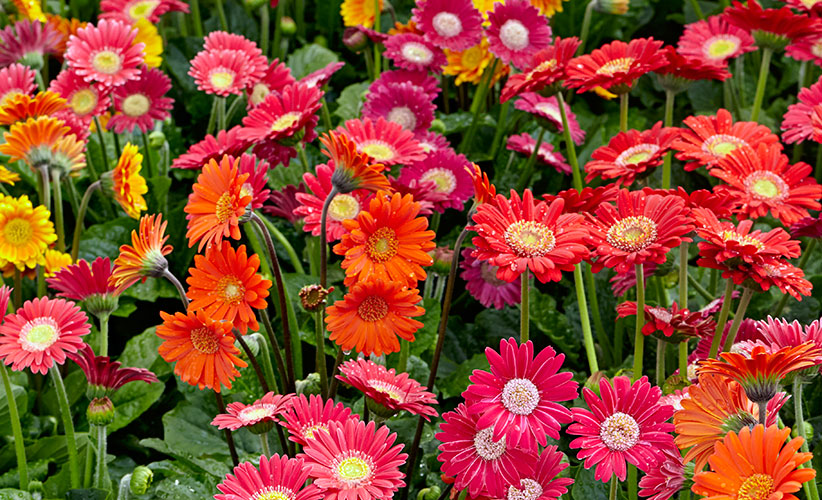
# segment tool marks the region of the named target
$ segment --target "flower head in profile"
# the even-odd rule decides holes
[[[700,311],[691,312],[686,308],[679,307],[674,301],[669,308],[658,306],[645,305],[644,315],[645,321],[642,331],[645,336],[654,335],[659,339],[674,343],[686,341],[690,338],[700,338],[711,335],[715,330],[716,324],[709,318],[705,318]],[[617,306],[617,318],[637,315],[637,302],[627,301]]]
[[[15,62],[23,64],[39,71],[44,65],[44,56],[51,54],[57,54],[60,39],[60,35],[51,24],[26,19],[22,19],[8,25],[0,31],[0,66],[5,67]]]
[[[317,432],[328,432],[328,423],[332,421],[341,422],[348,420],[359,420],[359,415],[354,413],[342,403],[335,403],[331,400],[324,401],[319,395],[313,395],[307,396],[302,394],[292,400],[289,409],[283,416],[284,420],[280,420],[280,424],[288,430],[290,440],[304,446],[311,440],[315,439]]]
[[[487,261],[482,261],[473,257],[473,249],[467,248],[462,250],[462,259],[460,263],[462,270],[460,276],[466,283],[466,290],[486,308],[493,307],[497,309],[502,309],[507,305],[515,305],[520,303],[521,295],[520,276],[510,283],[496,278],[498,268]]]
[[[658,77],[658,81],[664,90],[677,93],[687,90],[694,82],[708,80],[724,81],[731,77],[731,73],[723,67],[711,62],[706,62],[701,58],[694,58],[680,55],[673,46],[667,46],[663,48],[668,63],[654,70]]]
[[[539,123],[548,124],[550,130],[555,130],[559,133],[563,132],[562,117],[559,107],[558,100],[556,96],[546,98],[535,92],[523,92],[515,103],[515,108],[525,111],[535,116]],[[581,129],[576,117],[568,104],[564,104],[571,137],[575,144],[580,145],[584,142],[586,132]]]
[[[426,39],[438,47],[458,51],[464,50],[480,42],[482,35],[482,17],[470,0],[434,0],[430,2],[426,1],[413,11],[413,18]]]
[[[70,37],[65,56],[69,67],[87,82],[96,82],[111,88],[124,84],[128,80],[139,78],[140,73],[138,67],[143,61],[143,44],[134,43],[137,30],[126,23],[115,20],[102,19],[97,24],[78,29],[77,34]]]
[[[677,52],[686,57],[699,59],[706,63],[721,66],[726,66],[729,59],[737,57],[745,53],[755,50],[754,41],[748,31],[728,23],[720,14],[686,25],[677,45]]]
[[[227,474],[224,480],[217,487],[221,493],[214,496],[215,500],[251,500],[276,499],[281,498],[291,500],[319,500],[324,498],[323,490],[314,485],[305,485],[311,471],[302,458],[291,458],[275,454],[270,457],[260,456],[259,467],[250,462],[241,463],[233,469],[233,474]]]
[[[412,131],[406,130],[398,123],[379,117],[373,121],[368,118],[348,120],[331,135],[345,135],[356,147],[357,152],[367,155],[373,162],[387,166],[398,164],[408,164],[426,158],[426,152]]]
[[[324,203],[332,189],[332,179],[334,168],[326,164],[318,164],[316,168],[316,174],[308,173],[303,174],[303,179],[312,193],[300,192],[295,193],[296,206],[293,210],[294,216],[304,218],[303,230],[315,236],[320,236],[322,210]],[[345,231],[341,221],[355,218],[366,205],[371,196],[370,191],[360,189],[345,193],[337,193],[329,204],[326,221],[326,241],[331,242],[339,240]]]
[[[169,117],[174,100],[164,96],[171,88],[171,80],[161,70],[142,67],[139,78],[130,81],[114,89],[113,96],[115,114],[109,119],[107,127],[118,133],[122,133],[127,130],[134,132],[136,128],[145,133],[153,128],[155,121],[162,121]]]
[[[78,173],[85,165],[84,143],[71,133],[65,122],[53,116],[41,116],[12,124],[8,132],[4,132],[5,143],[0,146],[0,153],[10,156],[12,161],[23,160],[33,169],[46,167],[57,170],[62,174],[69,175]]]
[[[663,42],[648,38],[636,38],[627,43],[617,40],[596,49],[591,54],[580,56],[568,62],[567,71],[568,76],[564,84],[569,88],[576,88],[580,92],[594,90],[597,86],[618,94],[628,92],[636,80],[643,75],[665,65],[666,60],[661,49]]]
[[[140,213],[148,208],[143,195],[149,191],[146,182],[140,172],[142,165],[143,156],[139,151],[139,147],[128,142],[124,147],[117,164],[112,172],[111,181],[114,198],[128,215],[136,220],[140,217]]]
[[[18,270],[22,271],[26,268],[34,268],[37,264],[42,263],[43,255],[49,245],[57,241],[57,237],[53,224],[50,219],[50,212],[42,205],[34,206],[25,194],[18,198],[5,196],[0,199],[0,262],[13,264]]]
[[[340,367],[340,374],[337,378],[361,392],[368,398],[369,408],[384,417],[389,417],[400,411],[406,411],[414,415],[420,415],[427,420],[438,415],[437,411],[431,407],[437,404],[436,397],[417,381],[410,378],[408,373],[396,374],[394,369],[388,369],[369,360],[359,359],[345,362]]]
[[[91,399],[110,396],[124,385],[131,382],[138,381],[149,383],[159,382],[156,375],[147,369],[143,368],[123,367],[119,361],[113,361],[107,356],[96,356],[89,344],[84,344],[77,352],[66,354],[69,358],[80,366],[86,377],[88,383],[87,394]]]
[[[228,429],[235,431],[244,427],[256,434],[261,434],[269,431],[278,422],[277,418],[290,408],[291,401],[295,396],[291,394],[283,395],[268,392],[261,398],[248,405],[241,402],[229,403],[226,408],[227,412],[216,416],[210,424],[222,429]]]
[[[369,155],[358,151],[357,144],[344,133],[333,131],[320,137],[320,141],[325,148],[321,151],[330,159],[329,166],[334,165],[334,171],[331,178],[332,185],[338,192],[346,194],[358,189],[374,191],[385,189],[390,189],[390,184],[383,173],[384,165],[380,163],[372,163]]]
[[[723,13],[723,19],[729,23],[750,33],[757,46],[777,50],[783,50],[793,39],[820,33],[821,29],[816,20],[806,15],[797,14],[786,5],[778,9],[774,8],[764,9],[757,0],[749,0],[744,6],[739,0],[735,0]]]
[[[66,108],[66,100],[62,98],[59,94],[49,91],[40,92],[34,97],[27,94],[17,94],[8,99],[0,108],[0,124],[7,126],[19,121],[25,121],[29,118],[36,118],[42,116],[48,116]]]
[[[586,177],[586,182],[590,182],[598,176],[605,180],[616,179],[618,185],[630,186],[635,180],[644,178],[651,174],[656,167],[660,165],[679,133],[679,129],[672,127],[662,127],[662,122],[657,122],[651,129],[643,131],[631,130],[619,133],[612,138],[608,144],[597,149],[591,155],[592,160],[585,165]]]
[[[133,230],[131,234],[132,245],[122,245],[119,250],[119,255],[114,262],[114,267],[108,281],[110,285],[116,287],[115,294],[119,294],[132,285],[140,281],[144,282],[148,277],[160,277],[168,270],[168,263],[165,256],[172,252],[172,245],[165,245],[168,238],[165,232],[168,221],[163,221],[161,213],[151,215],[145,215],[141,218],[138,231]]]
[[[421,35],[407,33],[390,36],[384,43],[385,47],[385,57],[392,60],[395,66],[408,70],[440,73],[446,62],[446,56],[439,47]],[[446,4],[453,4],[452,1]],[[441,0],[433,0],[436,2]]]
[[[422,87],[407,82],[405,83],[383,84],[376,83],[372,85],[362,109],[362,117],[376,121],[380,118],[399,124],[403,129],[418,134],[427,131],[435,117],[435,107],[430,96]]]
[[[653,467],[646,475],[641,478],[638,484],[640,496],[653,500],[668,500],[690,484],[692,471],[687,470],[682,457],[678,451],[664,448],[663,452],[664,458],[657,467]]]
[[[86,308],[93,314],[103,314],[112,312],[116,307],[119,293],[116,288],[110,281],[112,273],[112,265],[109,257],[98,257],[90,264],[85,260],[81,259],[75,264],[71,264],[56,272],[54,276],[46,280],[52,289],[59,291],[58,296],[77,301],[85,301]]]
[[[201,141],[190,146],[187,152],[176,158],[172,163],[171,168],[192,169],[201,169],[212,160],[220,161],[226,155],[234,157],[238,157],[249,148],[250,143],[240,137],[241,126],[236,126],[226,130],[222,130],[218,131],[216,136],[208,135]]]
[[[489,49],[505,64],[511,63],[518,68],[523,69],[529,67],[533,56],[538,51],[547,47],[551,41],[551,28],[547,23],[545,17],[540,15],[538,9],[527,0],[509,0],[504,3],[496,3],[492,12],[487,15],[490,25],[486,32],[489,42]]]

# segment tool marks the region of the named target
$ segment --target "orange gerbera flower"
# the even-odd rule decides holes
[[[119,255],[115,260],[112,272],[108,282],[117,289],[114,293],[118,295],[138,281],[145,281],[147,277],[159,277],[164,275],[168,268],[168,263],[165,256],[172,252],[173,246],[165,244],[168,238],[165,232],[167,221],[162,221],[162,214],[145,215],[140,219],[139,232],[133,230],[131,234],[132,245],[121,245]]]
[[[193,187],[193,193],[189,195],[189,200],[184,210],[187,214],[188,226],[186,236],[189,240],[189,248],[199,241],[198,251],[202,251],[203,247],[209,243],[219,244],[225,236],[240,240],[239,218],[245,213],[246,207],[252,200],[251,194],[243,190],[243,185],[250,174],[239,174],[239,160],[225,154],[219,163],[213,159],[206,164]]]
[[[381,190],[370,202],[369,209],[361,211],[355,219],[347,219],[342,222],[347,233],[342,235],[341,240],[333,249],[336,254],[345,256],[341,267],[346,270],[345,286],[350,286],[355,282],[376,278],[415,287],[417,280],[425,280],[426,274],[422,267],[432,265],[433,259],[427,252],[435,248],[433,231],[427,230],[428,222],[426,218],[417,216],[420,210],[420,203],[414,202],[411,195],[390,194]]]
[[[174,373],[180,376],[181,380],[189,384],[198,386],[201,390],[206,387],[220,393],[222,386],[231,389],[233,379],[240,375],[236,367],[244,367],[248,365],[237,356],[239,349],[234,346],[235,339],[231,332],[231,323],[212,320],[209,316],[201,311],[184,313],[178,312],[172,316],[164,312],[160,313],[164,323],[156,327],[156,334],[165,341],[157,348],[164,360],[171,363],[176,362]]]
[[[40,92],[33,97],[27,94],[16,94],[7,100],[0,108],[0,125],[7,125],[30,118],[34,118],[51,115],[62,109],[66,106],[66,100],[58,94],[50,91]]]
[[[50,25],[61,35],[57,45],[57,55],[61,58],[65,51],[67,43],[71,35],[75,35],[78,29],[86,27],[88,23],[74,18],[65,18],[61,16],[46,13],[45,16],[49,25]]]
[[[187,295],[192,301],[188,307],[194,311],[202,310],[212,319],[232,322],[241,333],[245,334],[250,326],[255,332],[259,327],[252,308],[261,309],[265,308],[271,282],[261,277],[257,272],[261,261],[257,255],[247,256],[246,248],[243,244],[235,251],[227,240],[220,245],[208,246],[205,256],[195,255],[195,268],[189,269],[190,277],[186,279],[189,286]]]
[[[140,218],[140,213],[148,208],[143,195],[148,192],[146,181],[140,174],[143,157],[138,151],[138,147],[128,142],[123,149],[117,164],[112,173],[111,179],[113,183],[112,187],[115,199],[129,216],[135,219]]]
[[[416,304],[422,300],[417,289],[408,289],[402,283],[374,279],[354,284],[344,298],[327,309],[326,321],[331,340],[336,342],[345,351],[355,350],[366,355],[374,354],[378,356],[399,351],[400,346],[397,336],[411,342],[415,340],[414,333],[424,324],[411,318],[424,315],[424,309]]]
[[[41,116],[37,118],[30,118],[24,122],[18,122],[10,126],[10,132],[4,132],[5,144],[0,145],[0,153],[10,156],[12,161],[24,160],[32,169],[47,167],[66,173],[73,173],[85,166],[84,145],[70,132],[70,128],[61,120],[48,116]]]
[[[490,203],[494,203],[496,195],[496,188],[490,181],[486,173],[483,172],[478,165],[472,162],[472,168],[466,167],[466,169],[471,176],[474,184],[475,200],[476,204]]]
[[[384,165],[377,163],[371,165],[371,159],[367,154],[358,152],[356,144],[344,134],[331,131],[323,135],[320,140],[325,147],[322,152],[332,160],[328,163],[333,165],[335,169],[332,178],[332,185],[341,193],[348,193],[357,189],[366,189],[374,191],[391,189],[390,184],[383,173]]]
[[[695,461],[695,471],[701,471],[707,463],[714,450],[714,444],[719,441],[730,431],[737,432],[746,426],[755,425],[758,421],[759,407],[747,398],[742,387],[737,383],[715,375],[701,374],[698,383],[688,387],[688,396],[680,401],[682,408],[674,413],[674,422],[676,434],[675,443],[681,449],[690,448],[684,457],[684,462]],[[768,403],[767,424],[772,425],[777,422],[778,412],[787,399],[784,392]]]
[[[804,440],[800,436],[785,443],[791,432],[790,428],[779,429],[776,425],[767,427],[758,424],[752,430],[748,427],[742,428],[738,434],[731,432],[720,442],[716,443],[714,455],[709,459],[712,471],[695,474],[692,490],[707,500],[723,500],[727,499],[750,500],[768,500],[772,499],[797,500],[796,496],[792,494],[800,489],[803,483],[814,479],[816,472],[813,468],[798,469],[799,466],[811,460],[813,455],[809,453],[797,453]]]

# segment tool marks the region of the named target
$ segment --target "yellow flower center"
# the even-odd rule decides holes
[[[238,305],[245,298],[245,288],[242,282],[236,277],[231,274],[220,279],[216,287],[217,294],[224,302],[234,306]]]
[[[712,59],[726,59],[735,53],[740,45],[740,41],[737,37],[730,35],[718,35],[705,42],[703,52],[706,56]]]
[[[724,242],[733,241],[743,245],[753,245],[760,250],[764,248],[764,244],[759,240],[746,235],[742,235],[733,231],[725,230],[721,235]]]
[[[620,166],[635,166],[648,159],[660,149],[658,145],[652,144],[640,144],[627,149],[620,154],[615,161],[616,164]]]
[[[814,6],[822,0],[801,0],[802,4],[807,8],[810,8]]]
[[[230,217],[234,212],[233,207],[232,198],[229,193],[223,193],[218,200],[215,206],[215,214],[217,218],[219,223],[225,223]]]
[[[479,46],[475,46],[467,49],[462,52],[460,56],[460,64],[463,68],[468,69],[473,69],[478,67],[481,63],[483,59],[483,52]]]
[[[34,231],[30,222],[27,219],[19,218],[8,221],[3,229],[3,235],[7,242],[15,246],[22,246],[28,244],[32,237]]]
[[[486,461],[493,461],[501,457],[506,452],[506,439],[504,435],[499,441],[493,441],[493,427],[489,427],[476,433],[474,437],[474,447],[476,452],[479,457]]]
[[[292,490],[279,486],[275,487],[271,486],[266,486],[254,493],[248,500],[293,500],[297,497]]]
[[[198,328],[191,331],[190,336],[190,340],[194,349],[203,354],[213,354],[217,352],[219,348],[219,346],[214,334],[211,329],[204,327]]]
[[[393,400],[401,403],[405,399],[401,390],[397,386],[378,380],[369,380],[368,383],[369,386],[378,392],[388,395]]]
[[[24,325],[21,330],[18,338],[18,342],[22,349],[28,352],[40,352],[44,351],[56,342],[59,337],[59,328],[55,320],[49,317],[39,317],[31,320]]]
[[[276,120],[274,122],[271,127],[271,131],[276,132],[281,132],[291,127],[300,120],[302,114],[299,112],[293,111],[285,114],[281,116]]]
[[[398,249],[399,243],[394,230],[387,227],[381,227],[371,235],[366,243],[366,250],[372,260],[381,263],[388,261],[396,255]]]
[[[552,251],[556,245],[556,239],[553,231],[544,224],[536,221],[521,221],[515,222],[508,227],[504,235],[505,241],[518,257],[526,257],[530,258],[542,256]]]
[[[630,69],[634,59],[630,57],[623,57],[625,58],[620,58],[609,61],[599,68],[597,69],[596,74],[601,75],[612,76],[619,72],[626,72]]]
[[[96,93],[88,87],[77,91],[73,93],[69,101],[69,104],[74,112],[79,115],[85,115],[91,113],[96,108],[98,101],[98,97]]]
[[[617,412],[605,419],[600,428],[600,438],[609,449],[617,451],[626,451],[633,447],[639,441],[640,431],[639,425],[633,417],[625,413]]]
[[[534,74],[550,70],[557,66],[557,59],[551,59],[541,63],[528,74],[527,79],[531,79]]]
[[[649,218],[644,216],[631,216],[620,220],[610,227],[607,234],[607,241],[614,247],[627,252],[636,252],[644,249],[657,240],[657,228],[656,223]]]
[[[328,214],[333,220],[340,221],[348,219],[352,219],[358,215],[360,211],[360,205],[356,198],[355,198],[349,194],[337,194],[330,204]]]
[[[747,142],[740,138],[735,136],[724,134],[716,134],[705,140],[702,147],[703,151],[719,157],[723,157],[742,146],[747,145]]]
[[[746,478],[740,487],[737,493],[737,500],[767,500],[773,492],[774,480],[771,476],[766,474],[756,473]]]
[[[103,50],[96,53],[92,58],[92,65],[97,72],[107,74],[109,75],[117,73],[122,67],[122,57],[116,52],[109,50]]]
[[[388,303],[382,297],[376,296],[368,296],[362,301],[358,307],[358,314],[363,321],[371,322],[375,322],[383,319],[388,314],[389,308]]]
[[[210,82],[212,86],[216,89],[221,90],[229,88],[233,84],[235,77],[235,73],[225,70],[220,71],[215,71],[210,74]]]
[[[133,117],[138,117],[146,114],[150,108],[150,101],[145,95],[137,93],[127,96],[122,102],[122,109],[124,114]]]
[[[259,105],[265,98],[270,92],[269,88],[265,83],[259,82],[254,85],[249,99],[254,106]]]
[[[369,483],[373,475],[373,462],[369,457],[361,452],[356,451],[346,453],[345,458],[339,457],[335,460],[334,470],[333,474],[337,480],[345,484],[346,489],[355,488]]]
[[[324,424],[316,424],[305,427],[302,432],[303,436],[308,439],[314,439],[316,432],[321,430],[323,431],[327,431],[327,426]]]
[[[451,193],[456,189],[457,182],[456,178],[453,172],[444,168],[433,168],[424,173],[421,177],[421,180],[425,181],[432,182],[436,185],[436,192],[447,194]]]
[[[141,18],[146,18],[150,16],[156,7],[160,3],[155,0],[143,0],[133,4],[129,10],[129,15],[133,20],[137,20]]]
[[[364,144],[360,148],[360,152],[364,153],[379,162],[387,161],[392,159],[396,156],[394,150],[386,144],[381,141],[375,141]]]
[[[790,189],[788,185],[780,176],[768,171],[758,171],[749,175],[743,182],[749,194],[757,200],[780,201],[786,197],[789,193]]]

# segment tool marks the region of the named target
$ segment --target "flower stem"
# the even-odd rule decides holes
[[[260,365],[247,343],[244,339],[242,334],[235,329],[234,334],[237,341],[248,358],[264,392],[267,393],[270,391],[270,387],[264,375]]]
[[[597,340],[604,352],[606,360],[611,358],[613,354],[613,349],[609,335],[605,331],[604,326],[602,322],[598,298],[596,294],[596,285],[594,276],[590,266],[583,266],[587,296],[590,306],[590,312],[593,320],[594,328],[597,334]]]
[[[517,190],[521,191],[527,186],[529,181],[533,175],[540,148],[543,142],[545,133],[545,129],[541,127],[535,144],[534,149],[528,158],[523,171],[517,183]]]
[[[659,387],[663,386],[666,379],[666,358],[665,360],[667,342],[657,338],[656,366],[656,383]]]
[[[261,217],[262,220],[275,240],[283,246],[296,273],[301,274],[306,274],[302,262],[291,244],[279,229],[266,218]]]
[[[103,159],[103,164],[102,173],[109,171],[109,162],[107,152],[106,143],[102,131],[102,126],[98,118],[95,115],[94,119],[95,127],[96,131],[101,150],[101,155]]]
[[[747,308],[753,295],[753,289],[745,287],[734,317],[734,320],[723,347],[723,352],[728,352],[734,344],[737,332],[744,317]]]
[[[280,56],[282,35],[281,26],[281,22],[285,1],[279,1],[275,9],[274,22],[274,34],[271,49],[271,58],[279,58]]]
[[[756,122],[758,120],[764,96],[773,49],[765,47],[763,50],[759,76],[758,79],[750,120]]]
[[[322,207],[321,218],[320,245],[320,286],[327,289],[327,218],[329,208],[334,198],[338,192],[336,187],[332,187],[327,196]]]
[[[767,401],[757,401],[758,410],[759,424],[766,426],[767,416]]]
[[[229,30],[226,16],[223,3],[223,0],[216,0],[216,7],[220,23],[221,28],[224,32]]]
[[[187,296],[186,292],[183,286],[173,273],[167,269],[164,272],[163,276],[167,279],[174,285],[177,290],[183,305],[184,312],[188,310],[189,300]]]
[[[260,48],[263,54],[268,54],[270,38],[270,19],[269,8],[270,10],[269,2],[265,2],[259,7],[260,21]]]
[[[41,187],[40,187],[42,195],[40,199],[41,204],[48,210],[51,211],[51,199],[50,178],[49,171],[48,167],[44,165],[38,168],[37,170],[40,175]]]
[[[303,169],[304,173],[310,172],[310,164],[307,157],[305,147],[305,143],[300,141],[298,149],[299,156]]]
[[[520,343],[523,344],[529,340],[530,318],[529,319],[530,299],[530,273],[527,268],[521,275],[521,310],[520,333]]]
[[[106,464],[107,446],[107,426],[92,426],[92,429],[95,429],[97,434],[97,448],[94,478],[94,487],[108,491],[110,488],[110,484],[106,486],[107,468]]]
[[[699,20],[704,20],[704,14],[699,5],[698,0],[690,0],[690,1],[695,13],[697,16]]]
[[[338,380],[336,376],[339,372],[339,368],[344,358],[344,353],[341,346],[338,346],[334,365],[330,377],[328,400],[329,399],[333,400],[336,395],[338,384]]]
[[[620,131],[623,132],[627,131],[628,125],[629,93],[625,92],[619,95],[620,101],[620,114],[619,119],[620,127]]]
[[[574,143],[572,139],[569,125],[564,97],[561,91],[557,93],[558,104],[563,130],[563,135],[569,162],[572,168],[572,179],[574,188],[581,193],[583,186],[582,177]]]
[[[628,474],[627,478],[628,486],[628,500],[637,500],[638,496],[638,478],[637,467],[629,463],[627,470]]]
[[[580,311],[580,317],[586,354],[588,358],[589,370],[592,375],[599,370],[592,334],[584,288],[582,268],[583,263],[578,263],[574,269],[574,281],[579,309]]]
[[[146,169],[149,179],[154,177],[158,174],[154,170],[153,162],[152,162],[148,139],[146,134],[141,128],[141,134],[143,145],[144,152],[144,156],[146,161]]]
[[[110,313],[101,313],[98,317],[100,324],[100,345],[99,356],[108,356],[108,341],[109,321]]]
[[[669,189],[671,185],[672,170],[671,166],[672,162],[672,154],[670,151],[664,156],[662,176],[662,189]],[[673,114],[675,98],[675,93],[669,90],[666,90],[666,96],[664,122],[664,127],[670,127],[673,122]]]
[[[190,0],[190,9],[193,21],[194,36],[198,38],[202,38],[204,34],[201,17],[200,9],[199,4],[199,0]]]
[[[809,241],[802,255],[798,264],[798,267],[804,270],[808,260],[817,243],[817,239],[814,238]],[[785,292],[777,305],[774,309],[773,314],[774,317],[780,317],[788,301],[791,296]]]
[[[458,152],[464,152],[467,147],[469,147],[477,128],[479,124],[479,116],[485,102],[485,98],[490,87],[496,67],[498,63],[498,59],[494,58],[493,62],[486,68],[480,84],[475,92],[470,109],[473,116],[471,123],[458,148]]]
[[[808,438],[805,427],[803,393],[803,386],[804,382],[801,376],[795,374],[793,384],[793,395],[796,426],[798,436],[803,437],[803,442],[801,446],[801,451],[806,453],[809,452]],[[806,489],[806,497],[810,500],[819,500],[819,493],[817,484],[814,479],[805,483]]]
[[[65,431],[70,473],[70,483],[72,489],[80,488],[81,483],[75,432],[68,398],[64,383],[58,365],[54,365],[49,371],[54,384],[60,412]]]
[[[261,363],[266,380],[270,380],[272,385],[277,392],[280,392],[275,376],[273,366],[271,360],[271,354],[268,346],[268,342],[261,334],[257,333],[253,335],[259,336],[257,341],[261,351],[259,358],[263,361]]]
[[[714,294],[711,294],[710,292],[700,285],[700,283],[688,273],[687,279],[689,284],[693,287],[695,291],[707,301],[712,301],[714,298]]]
[[[14,309],[19,309],[22,305],[22,274],[20,270],[15,266],[14,270],[13,283],[14,283],[12,297],[12,301]]]
[[[684,378],[687,378],[687,371],[689,351],[688,350],[688,340],[683,340],[678,346],[679,375]]]
[[[2,376],[8,407],[16,456],[19,479],[19,488],[27,491],[29,482],[25,446],[19,413],[13,393],[10,378],[6,367],[4,363],[0,362],[0,376]]]
[[[60,175],[58,171],[54,170],[51,172],[52,176],[52,184],[54,203],[55,226],[58,239],[57,242],[58,251],[65,252],[66,247],[65,242],[65,230],[63,210],[62,188]]]
[[[723,302],[716,325],[716,328],[709,353],[709,358],[716,358],[721,340],[730,310],[732,300],[732,296],[735,286],[732,280],[728,278],[726,285]]]
[[[315,362],[317,372],[320,378],[321,395],[326,398],[328,394],[328,377],[326,363],[326,358],[324,349],[325,345],[325,337],[323,321],[324,315],[324,308],[322,308],[314,314],[315,330],[316,358]]]
[[[268,439],[268,433],[267,432],[259,434],[259,436],[263,455],[267,458],[271,456],[271,454]]]
[[[400,339],[400,348],[399,357],[396,369],[396,373],[402,373],[407,371],[407,367],[410,350],[410,344],[408,340],[404,339]]]
[[[493,140],[490,154],[491,158],[495,158],[501,142],[507,128],[506,123],[509,111],[510,104],[510,100],[501,105],[496,128],[495,135]],[[445,78],[444,81],[448,81]]]
[[[229,450],[230,455],[235,468],[239,463],[239,459],[234,442],[231,430],[225,427],[224,432]],[[218,408],[220,414],[226,413],[226,409],[221,393],[216,391],[213,391]]]
[[[270,318],[266,309],[260,309],[260,315],[271,346],[274,353],[275,362],[277,366],[277,369],[283,382],[283,386],[286,388],[284,392],[294,392],[288,390],[288,382],[285,364],[280,347],[271,323]]]
[[[575,54],[580,54],[584,53],[585,47],[587,40],[589,34],[593,10],[597,0],[590,0],[587,5],[584,14],[583,21],[580,34],[580,44]]]
[[[643,264],[637,264],[635,268],[636,270],[636,284],[637,306],[634,353],[633,380],[639,379],[642,375],[644,348],[644,334],[642,331],[644,324],[645,289]]]
[[[83,479],[82,483],[84,489],[90,488],[92,483],[92,472],[94,459],[93,455],[94,451],[92,446],[86,446],[86,451],[84,464]]]
[[[610,482],[609,499],[610,500],[616,500],[617,496],[618,482],[616,475],[612,475],[612,478]]]
[[[374,44],[374,70],[375,80],[380,77],[382,57],[379,44]],[[381,30],[381,0],[373,0],[375,4],[374,9],[375,20],[374,21],[374,30],[379,33]]]

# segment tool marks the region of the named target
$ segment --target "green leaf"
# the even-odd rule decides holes
[[[32,497],[30,493],[21,490],[8,488],[0,489],[0,500],[32,500]]]
[[[299,79],[330,64],[338,61],[338,57],[336,53],[326,48],[316,44],[310,44],[296,50],[289,55],[287,61],[287,65],[292,71],[294,77]]]
[[[138,335],[131,338],[126,344],[118,360],[125,366],[141,368],[147,368],[160,378],[171,373],[172,369],[171,365],[163,360],[158,351],[158,347],[163,341],[155,334],[155,327],[150,327]]]
[[[91,488],[93,489],[80,489],[68,490],[66,499],[70,500],[105,500],[109,496],[109,492],[105,490]]]
[[[167,213],[168,192],[171,186],[171,178],[164,176],[155,176],[147,180],[151,197],[149,201],[149,213]]]
[[[112,402],[116,408],[114,421],[109,426],[109,432],[113,432],[124,427],[136,419],[153,405],[163,394],[165,386],[162,382],[149,384],[141,381],[136,381],[125,385],[111,397]]]
[[[607,500],[609,493],[609,484],[594,479],[594,469],[586,469],[582,466],[579,466],[575,478],[575,482],[571,491],[571,496],[573,500]]]
[[[216,490],[216,486],[217,482],[212,481],[213,484],[202,482],[188,475],[176,475],[165,478],[156,485],[154,492],[154,497],[160,499],[177,500],[185,498],[211,498]]]
[[[565,354],[569,359],[574,360],[578,359],[581,348],[580,336],[576,329],[572,327],[567,316],[558,311],[556,300],[552,296],[540,292],[535,288],[531,288],[530,321],[535,325],[537,330],[547,335],[555,346],[557,351]]]
[[[426,298],[423,303],[425,310],[425,314],[421,317],[417,319],[423,323],[423,327],[418,330],[415,334],[415,341],[410,344],[411,348],[410,353],[414,355],[420,356],[436,344],[437,336],[441,314],[441,310],[440,302],[432,298]]]
[[[170,449],[191,455],[196,457],[204,455],[228,455],[228,448],[224,440],[220,437],[216,428],[210,425],[212,418],[202,410],[186,402],[183,402],[162,417],[164,429],[164,440]]]
[[[468,387],[469,383],[468,378],[475,369],[488,369],[488,362],[484,353],[475,355],[465,362],[458,365],[455,371],[436,384],[445,399],[458,396]]]
[[[445,127],[444,135],[449,135],[467,130],[471,123],[473,116],[470,112],[457,112],[446,115],[439,115],[438,118],[444,123]]]
[[[369,82],[359,82],[347,86],[340,94],[336,101],[338,105],[333,115],[338,117],[344,121],[358,117],[363,103],[363,95],[369,87]]]
[[[27,468],[29,480],[36,480],[40,481],[44,480],[48,473],[49,460],[41,460],[37,461],[27,460]],[[0,488],[7,488],[19,485],[19,478],[18,469],[14,468],[0,476]]]
[[[108,256],[113,259],[119,255],[119,248],[121,244],[130,243],[130,232],[137,228],[137,221],[127,217],[120,217],[105,223],[94,225],[84,231],[81,237],[79,255],[80,258],[91,261],[100,256]]]
[[[178,293],[176,289],[168,280],[159,278],[149,278],[143,283],[138,283],[133,285],[124,292],[123,296],[133,297],[133,298],[149,302],[154,302],[159,298],[178,298]]]
[[[2,399],[0,399],[0,435],[8,435],[12,434],[11,422],[9,413],[8,402],[8,397],[4,390]],[[18,414],[21,417],[25,414],[28,407],[28,400],[25,388],[14,384],[11,384],[12,393],[17,406]]]

